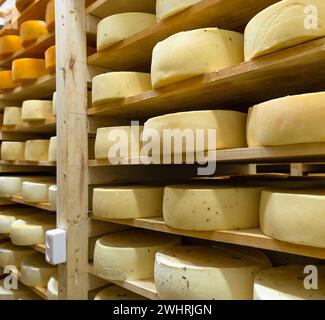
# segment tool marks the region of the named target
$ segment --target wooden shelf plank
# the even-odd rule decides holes
[[[148,279],[144,280],[138,280],[116,281],[110,281],[108,282],[113,283],[119,286],[138,294],[151,300],[158,300],[157,291],[153,279]],[[90,263],[89,267],[89,271],[88,272],[96,277],[99,277],[94,273],[93,268],[93,267]]]
[[[123,71],[121,70],[129,71],[133,70],[150,71],[150,65],[152,50],[156,43],[178,32],[205,27],[216,27],[233,30],[246,25],[250,19],[263,9],[278,1],[276,0],[204,0],[182,12],[142,32],[138,33],[119,43],[101,52],[94,54],[88,58],[88,63],[92,65],[104,67],[114,70]],[[107,6],[113,6],[114,1],[98,1],[88,8],[88,11],[91,15],[91,8],[96,6],[100,2]]]
[[[30,291],[31,290],[39,296],[44,300],[47,300],[47,288],[43,287],[29,287]],[[18,276],[19,281],[21,281],[21,274],[20,270],[16,270],[18,271],[17,277]]]
[[[48,161],[10,161],[0,160],[0,165],[5,166],[22,166],[39,167],[56,167],[56,162]]]
[[[11,62],[16,59],[27,58],[43,58],[44,60],[44,53],[47,49],[55,44],[55,34],[51,33],[40,38],[35,42],[26,48],[24,48],[16,52],[16,53],[9,57],[4,60],[0,61],[0,67],[11,67]]]
[[[39,121],[27,122],[23,122],[15,126],[10,127],[6,127],[4,126],[0,128],[0,131],[3,132],[7,133],[22,132],[43,133],[55,133],[56,129],[56,119],[57,118],[53,117],[44,121],[43,120]]]
[[[227,231],[204,232],[196,231],[184,231],[171,228],[166,225],[162,218],[150,218],[146,219],[122,220],[108,220],[109,222],[156,231],[184,236],[189,237],[214,241],[240,245],[282,252],[323,259],[325,259],[325,248],[318,248],[298,245],[275,240],[265,235],[258,229],[237,230]]]
[[[107,1],[109,0],[99,0],[95,1],[87,8],[86,13],[90,15],[95,16],[102,19],[111,15],[126,12],[142,12],[155,13],[156,9],[156,0],[135,1],[121,0]]]
[[[56,83],[56,78],[54,74],[50,74],[45,76],[35,81],[29,82],[23,85],[18,87],[11,91],[1,94],[0,95],[0,100],[11,101],[22,101],[30,99],[35,99],[52,98],[53,92],[55,91]]]
[[[314,159],[325,160],[325,143],[311,143],[309,144],[300,144],[283,146],[273,147],[239,148],[235,149],[217,150],[215,157],[206,158],[208,161],[212,161],[220,163],[229,163],[233,162],[240,163],[279,162],[284,163],[286,159],[290,163],[300,160],[304,162]],[[107,160],[89,160],[89,167],[100,167],[113,165]],[[133,165],[131,163],[132,158],[128,158],[129,165]],[[141,165],[141,158],[145,157],[138,157]]]
[[[40,244],[36,245],[30,247],[37,251],[44,254],[46,253],[46,248],[45,244]],[[9,242],[10,240],[10,238],[2,235],[0,235],[0,244],[2,243]]]
[[[23,204],[24,205],[33,207],[48,211],[54,213],[56,213],[50,207],[49,203],[31,203],[24,201],[22,197],[18,196],[15,196],[8,199],[9,200],[15,203]]]
[[[183,81],[178,83],[106,104],[92,107],[88,110],[88,115],[99,116],[121,116],[141,119],[157,115],[178,111],[217,109],[217,108],[247,111],[247,107],[270,99],[291,94],[320,91],[325,89],[325,75],[323,71],[325,67],[325,37],[304,44],[261,57],[251,61],[242,63],[238,65]]]

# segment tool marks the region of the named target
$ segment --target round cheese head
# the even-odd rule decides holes
[[[56,70],[56,46],[53,46],[51,47],[45,51],[45,67],[47,72],[50,73],[54,73]]]
[[[47,300],[58,300],[58,275],[56,274],[49,279],[47,286]]]
[[[7,266],[14,266],[20,269],[20,265],[23,259],[35,253],[36,252],[32,249],[27,247],[23,247],[15,246],[10,242],[5,242],[7,243],[0,244],[0,267],[4,268]]]
[[[112,15],[100,21],[98,25],[97,34],[97,50],[101,51],[137,33],[149,28],[156,23],[156,16],[152,14],[140,12],[126,12],[128,13],[123,13]]]
[[[49,187],[55,183],[55,179],[51,179],[47,181],[37,182],[28,182],[30,181],[23,182],[22,187],[22,195],[23,199],[25,202],[34,203],[48,203],[49,201],[49,195],[48,191]]]
[[[21,192],[21,190],[22,182],[20,177],[2,176],[1,178],[0,176],[0,197],[11,197]]]
[[[247,141],[249,147],[273,146],[306,143],[325,142],[325,128],[323,124],[325,120],[325,92],[319,92],[308,94],[290,96],[272,100],[259,104],[250,109],[247,127]]]
[[[177,33],[160,42],[154,47],[153,52],[151,70],[151,75],[153,88],[159,88],[177,82],[204,74],[214,72],[240,63],[244,61],[243,46],[243,35],[239,33],[215,28],[206,28]]]
[[[48,194],[49,200],[49,204],[52,211],[56,211],[57,204],[57,186],[55,185],[51,185],[49,188],[49,196]]]
[[[22,119],[21,117],[22,113],[22,108],[16,107],[6,107],[4,111],[3,120],[3,126],[8,126],[6,127],[15,126],[21,123]]]
[[[94,270],[95,274],[107,280],[114,280],[118,281],[147,279],[153,277],[155,255],[159,250],[173,246],[180,243],[180,237],[138,229],[134,230],[116,233],[105,236],[97,240],[95,248],[94,259]]]
[[[28,140],[30,141],[26,141],[25,152],[25,160],[28,161],[48,161],[49,143],[51,142],[48,140]]]
[[[51,117],[52,115],[52,101],[38,100],[27,100],[23,102],[22,109],[22,117],[23,121],[29,121],[27,122],[45,120]]]
[[[325,248],[325,217],[324,213],[325,207],[325,194],[324,190],[266,190],[262,192],[260,211],[260,222],[262,232],[271,237],[279,240],[302,245]]]
[[[37,209],[31,208],[16,208],[14,209],[9,209],[1,210],[0,213],[0,234],[10,234],[11,230],[11,227],[14,222],[20,219],[24,219],[31,218],[37,211]]]
[[[2,160],[11,161],[21,161],[25,160],[25,142],[19,142],[5,141],[1,143],[1,158]]]
[[[21,39],[19,36],[13,35],[6,35],[8,36],[4,36],[0,37],[0,58],[3,59],[10,56],[11,55],[22,49],[21,43]]]
[[[25,59],[17,59],[12,62],[12,79],[14,83],[18,84],[22,84],[39,79],[40,78],[46,74],[45,64],[45,60],[39,59],[23,58]]]
[[[135,293],[121,287],[114,285],[110,285],[110,286],[102,290],[95,296],[94,300],[147,300],[147,299]]]
[[[92,102],[93,106],[95,106],[136,95],[152,89],[151,83],[150,74],[137,72],[111,72],[99,75],[93,78],[92,83]]]
[[[0,92],[3,92],[11,90],[17,87],[17,84],[13,81],[12,76],[12,71],[8,70],[1,70],[0,73]]]
[[[168,250],[161,250],[156,255],[154,278],[159,298],[163,300],[251,300],[253,297],[253,285],[255,276],[262,270],[271,267],[270,262],[262,252],[251,248],[220,245],[214,247],[192,246],[176,246]]]
[[[57,160],[57,137],[51,137],[49,145],[49,150],[48,161],[56,162]]]
[[[30,45],[34,42],[38,40],[40,37],[48,34],[48,32],[46,24],[44,21],[36,20],[29,20],[31,21],[26,21],[21,24],[20,29],[20,36],[22,43],[23,46],[26,47]]]
[[[259,209],[261,188],[239,187],[205,186],[201,185],[193,186],[182,185],[166,187],[164,193],[163,210],[164,220],[168,226],[176,229],[201,231],[230,230],[256,228],[259,226]]]
[[[300,44],[325,35],[325,4],[323,0],[282,0],[270,6],[257,14],[247,25],[245,31],[245,60],[248,61],[254,58]]]
[[[310,271],[304,274],[305,265],[287,265],[285,266],[264,270],[257,274],[254,283],[254,299],[257,300],[325,300],[325,266],[316,265],[317,273],[316,272],[318,289],[306,289],[304,283],[307,276],[311,274]],[[307,281],[308,285],[309,281]]]
[[[179,1],[171,0],[157,0],[157,9],[156,7],[157,15],[157,20],[159,21],[164,20],[198,3],[202,1],[203,0],[177,0]]]

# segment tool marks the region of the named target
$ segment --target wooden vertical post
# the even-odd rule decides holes
[[[57,172],[58,195],[57,218],[58,227],[67,230],[67,263],[59,266],[59,299],[65,299],[74,300],[79,299],[84,300],[88,298],[88,176],[88,141],[87,118],[86,40],[85,25],[85,0],[55,0],[56,14],[56,25],[57,71],[56,84],[58,109],[57,114],[58,157]]]

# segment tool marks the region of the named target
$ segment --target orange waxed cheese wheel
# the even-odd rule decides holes
[[[46,50],[45,55],[45,64],[46,70],[48,73],[52,73],[55,72],[56,66],[56,48],[57,47],[53,46]]]
[[[39,39],[41,37],[48,34],[48,32],[46,24],[44,21],[36,20],[31,20],[25,22],[21,24],[20,29],[20,35],[22,43],[24,47],[28,46]]]
[[[49,0],[48,4],[47,4],[45,20],[49,31],[51,32],[54,31],[55,27],[55,0]]]
[[[6,36],[0,37],[0,58],[5,58],[13,54],[22,48],[21,44],[21,40],[19,36],[13,35],[10,35]]]
[[[36,80],[40,78],[46,74],[45,64],[45,60],[41,59],[34,59],[27,58],[23,59],[18,59],[13,61],[12,66],[12,78],[15,83],[23,84],[24,83],[31,81]]]
[[[15,89],[13,88],[17,87],[17,83],[16,85],[12,80],[12,71],[8,70],[2,70],[4,71],[0,71],[0,92],[4,92],[5,91]]]

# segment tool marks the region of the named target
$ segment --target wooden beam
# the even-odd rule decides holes
[[[56,81],[58,108],[58,123],[57,127],[58,145],[58,164],[57,169],[58,191],[58,200],[57,217],[58,227],[67,230],[67,263],[59,265],[59,300],[88,300],[88,191],[87,168],[88,149],[87,114],[87,77],[86,54],[85,11],[85,0],[61,0],[56,2],[56,36],[57,56],[57,76]]]

